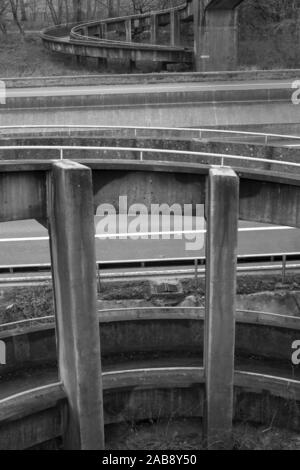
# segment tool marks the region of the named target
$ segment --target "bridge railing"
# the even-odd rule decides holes
[[[257,143],[267,145],[280,141],[284,145],[290,146],[294,144],[285,144],[286,141],[294,141],[295,145],[300,145],[300,136],[285,134],[248,131],[231,130],[221,129],[207,128],[155,127],[131,126],[116,126],[94,125],[72,125],[66,124],[64,125],[18,125],[0,126],[0,136],[6,131],[10,133],[16,130],[19,135],[23,131],[33,130],[36,134],[39,131],[66,131],[70,134],[81,130],[84,132],[89,131],[105,131],[118,132],[121,138],[123,133],[128,134],[136,138],[150,138],[161,134],[161,138],[184,139],[190,139],[204,141],[207,139],[228,139],[232,138],[236,139],[241,138],[247,143],[247,139],[251,142],[252,137]]]
[[[159,16],[170,15],[170,24],[172,21],[172,14],[178,14],[188,8],[188,4],[187,2],[175,7],[161,10],[146,12],[147,13],[129,15],[95,21],[87,22],[83,24],[77,25],[71,29],[70,36],[73,39],[78,40],[93,41],[106,44],[113,44],[121,46],[129,45],[133,46],[134,42],[132,39],[132,21],[149,20],[150,32],[150,43],[135,43],[140,46],[153,48],[153,46],[170,49],[170,47],[175,46],[174,32],[171,32],[171,45],[165,46],[156,44],[157,40],[157,20]],[[120,41],[107,38],[108,25],[114,24],[118,24],[124,22],[126,39],[125,41]],[[93,28],[98,26],[98,32],[96,37],[89,34],[89,28]],[[172,30],[177,26],[174,23]]]
[[[0,146],[0,151],[9,151],[46,150],[52,150],[57,152],[57,159],[62,160],[71,158],[65,158],[65,152],[70,151],[74,152],[85,151],[96,152],[94,151],[111,152],[118,152],[122,154],[132,153],[136,156],[135,160],[142,161],[153,161],[153,154],[154,155],[164,156],[183,157],[194,157],[194,163],[203,163],[195,159],[206,159],[211,165],[218,165],[222,167],[234,164],[238,167],[239,164],[252,164],[250,163],[260,164],[263,169],[266,170],[265,164],[270,165],[270,168],[278,167],[277,171],[288,168],[290,173],[300,169],[300,163],[284,160],[284,161],[265,158],[247,157],[239,155],[222,154],[218,153],[202,152],[183,150],[175,150],[151,148],[122,147],[100,146],[53,146],[25,145],[21,146],[17,145],[12,145],[8,146]],[[110,155],[108,159],[115,160],[120,160],[119,155]],[[164,158],[163,162],[175,162],[172,159]],[[77,160],[73,153],[72,160]],[[150,159],[146,157],[150,154]],[[78,160],[81,159],[79,154]],[[158,162],[159,160],[154,160]]]

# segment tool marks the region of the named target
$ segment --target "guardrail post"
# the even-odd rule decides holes
[[[178,13],[176,10],[171,10],[170,15],[170,42],[171,46],[175,46],[180,44],[180,21]]]
[[[286,280],[286,271],[287,259],[286,255],[283,255],[282,258],[282,284],[285,284]]]
[[[132,40],[132,24],[131,19],[129,19],[125,21],[125,26],[126,38],[126,42],[131,42]]]
[[[233,395],[234,363],[236,283],[238,219],[239,196],[239,180],[232,168],[212,168],[209,173],[206,201],[207,234],[206,247],[206,299],[204,353],[205,385],[204,438],[206,446],[210,449],[230,448],[232,443]]]
[[[96,276],[95,240],[93,204],[92,177],[90,169],[80,164],[65,160],[54,163],[48,181],[48,215],[56,317],[59,372],[68,400],[68,411],[64,426],[64,444],[66,449],[99,450],[104,449],[104,438],[101,361],[100,352],[99,327],[96,312],[97,293]]]
[[[150,18],[150,29],[151,43],[153,44],[157,44],[158,28],[158,18],[157,14],[152,14]]]

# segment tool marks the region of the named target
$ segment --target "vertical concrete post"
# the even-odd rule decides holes
[[[101,38],[103,39],[107,39],[107,23],[101,23],[100,27],[101,29]]]
[[[125,21],[125,26],[126,38],[126,42],[132,42],[132,24],[131,19],[129,19]]]
[[[237,63],[237,11],[233,9],[227,10],[207,10],[205,16],[205,25],[202,32],[202,43],[203,47],[202,52],[202,56],[204,59],[202,62],[202,71],[213,71],[218,70],[223,71],[236,69]]]
[[[175,10],[171,10],[170,13],[170,42],[171,46],[181,45],[180,44],[180,20],[178,12]]]
[[[219,71],[232,70],[237,67],[238,47],[237,5],[238,1],[224,2],[224,8],[214,8],[210,7],[210,0],[194,0],[194,23],[195,45],[195,67],[197,71]]]
[[[152,14],[150,18],[150,29],[151,43],[153,44],[157,44],[158,36],[158,17],[156,14]]]
[[[92,176],[89,168],[70,161],[61,161],[54,164],[48,178],[48,216],[53,277],[54,285],[59,373],[68,399],[68,410],[64,425],[64,440],[65,448],[87,450],[93,449],[100,450],[104,448],[102,382],[99,331],[99,326],[96,313],[97,291],[96,276]]]
[[[232,443],[233,397],[234,363],[235,330],[236,275],[239,196],[239,179],[232,169],[219,167],[209,171],[206,206],[207,229],[206,252],[206,300],[205,323],[204,352],[205,384],[204,435],[205,443],[209,449],[231,448]]]

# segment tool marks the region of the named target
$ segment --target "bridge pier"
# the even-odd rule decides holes
[[[171,10],[170,15],[170,42],[171,46],[175,46],[180,45],[180,20],[179,16],[178,11],[174,10]]]
[[[106,39],[107,37],[107,24],[105,23],[101,23],[100,27],[101,33],[100,31],[100,36],[102,39]]]
[[[158,36],[158,16],[157,14],[153,14],[150,18],[150,40],[152,44],[157,44]]]
[[[125,28],[126,38],[126,42],[132,42],[132,23],[131,19],[125,21]]]
[[[204,330],[204,358],[205,380],[204,431],[204,440],[208,449],[232,448],[233,397],[235,334],[236,277],[238,220],[239,214],[239,179],[233,170],[229,168],[220,167],[209,170],[205,209],[207,222],[206,255],[206,300]]]
[[[198,0],[194,0],[194,8],[195,58],[195,67],[196,71],[204,72],[209,71],[220,71],[233,70],[237,68],[238,42],[237,12],[236,8],[242,0],[230,0],[226,2],[218,0],[205,0],[203,3]]]
[[[64,448],[74,450],[100,450],[104,448],[104,427],[102,393],[102,382],[99,331],[99,324],[97,320],[96,275],[92,175],[90,168],[70,161],[63,161],[53,164],[52,172],[48,176],[47,189],[48,199],[47,203],[55,303],[57,333],[57,350],[60,378],[67,396],[68,406],[63,425],[64,429]]]

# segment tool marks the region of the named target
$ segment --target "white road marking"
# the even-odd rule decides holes
[[[95,235],[96,240],[97,239],[118,238],[131,236],[140,237],[148,236],[169,235],[176,235],[197,234],[206,233],[206,230],[201,230],[182,231],[152,232],[127,232],[111,234],[107,234]],[[245,227],[238,230],[240,232],[257,232],[272,231],[291,230],[295,231],[299,229],[291,227],[257,227],[253,228],[249,227]],[[13,238],[0,238],[0,243],[22,242],[26,242],[49,241],[48,235],[43,237],[35,237]]]

